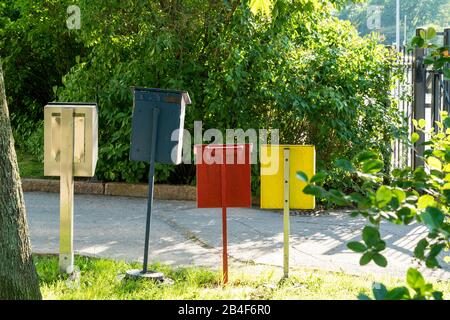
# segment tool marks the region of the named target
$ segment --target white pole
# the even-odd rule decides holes
[[[400,0],[396,0],[396,46],[398,53],[400,50]]]
[[[400,42],[400,27],[401,29],[400,22],[400,0],[396,0],[396,48],[397,52],[400,52],[401,45]],[[397,138],[394,143],[394,167],[399,167],[400,162],[401,158],[401,147],[400,142]],[[397,103],[397,107],[400,111],[401,108],[400,93],[400,84],[398,80],[397,79],[396,86]]]
[[[290,222],[290,180],[289,182],[290,176],[290,151],[287,147],[284,150],[284,213],[283,217],[284,223],[284,261],[283,265],[284,269],[284,277],[287,278],[289,277],[289,244]]]
[[[403,41],[405,47],[407,44],[407,40],[408,42],[407,37],[407,15],[405,15],[404,18],[404,39]]]

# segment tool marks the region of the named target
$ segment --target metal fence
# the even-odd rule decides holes
[[[394,97],[396,97],[398,108],[402,116],[403,122],[403,126],[408,128],[408,135],[410,136],[412,132],[413,106],[413,87],[414,56],[412,52],[408,51],[406,47],[401,47],[400,52],[400,58],[398,67],[400,67],[403,71],[403,79],[398,84],[393,93]],[[412,166],[412,151],[410,147],[403,139],[399,138],[393,142],[392,163],[392,168],[401,168],[407,166]]]
[[[436,127],[435,121],[440,121],[440,112],[445,111],[450,112],[450,81],[445,81],[442,73],[436,72],[423,63],[427,53],[427,49],[417,48],[410,52],[404,47],[401,50],[401,54],[399,65],[404,71],[404,81],[400,82],[394,93],[398,103],[399,110],[403,116],[404,124],[408,129],[409,137],[414,130],[413,120],[425,119],[426,123],[426,129],[431,129],[431,127]],[[393,147],[392,164],[393,168],[400,168],[406,166],[416,167],[423,164],[422,156],[426,147],[422,144],[429,140],[429,136],[420,133],[420,138],[414,149],[401,139],[394,140]],[[444,46],[450,46],[450,28],[446,28],[443,32],[438,33],[439,39]],[[417,29],[417,35],[423,29]]]

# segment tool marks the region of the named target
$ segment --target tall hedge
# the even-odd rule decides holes
[[[128,161],[132,98],[130,86],[139,86],[185,89],[189,91],[193,104],[187,110],[186,127],[192,131],[194,120],[203,120],[203,129],[250,128],[280,128],[281,142],[314,144],[318,147],[318,168],[333,170],[333,162],[336,158],[349,157],[364,149],[371,148],[384,153],[388,158],[390,142],[397,129],[400,120],[389,97],[394,81],[393,54],[378,44],[375,38],[361,38],[350,24],[339,20],[332,15],[333,3],[345,1],[275,0],[271,17],[251,14],[247,1],[205,1],[201,0],[145,1],[132,0],[120,1],[103,0],[95,1],[82,0],[74,2],[81,7],[82,21],[81,29],[69,32],[75,44],[81,45],[72,67],[62,78],[62,85],[55,91],[59,101],[96,101],[100,110],[100,158],[97,170],[98,178],[106,180],[141,181],[146,178],[146,165]],[[161,166],[157,172],[159,181],[190,182],[194,172],[190,166],[173,167]],[[65,33],[65,21],[58,21],[52,28]],[[54,2],[47,0],[43,5]]]

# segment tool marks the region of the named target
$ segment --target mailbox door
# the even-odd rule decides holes
[[[49,176],[60,176],[60,154],[62,145],[61,136],[61,113],[62,109],[69,108],[73,110],[73,142],[74,152],[73,164],[74,176],[81,177],[91,177],[95,174],[95,170],[98,156],[98,116],[96,104],[82,103],[49,103],[44,109],[44,175]]]
[[[135,89],[134,94],[134,105],[132,121],[132,128],[130,160],[150,162],[151,139],[153,130],[153,108],[159,108],[157,135],[157,142],[155,158],[155,162],[170,164],[179,164],[181,161],[181,154],[184,124],[185,108],[185,101],[181,92],[160,91],[156,90],[154,91],[143,89]]]
[[[200,208],[218,208],[223,206],[222,201],[222,170],[225,170],[225,201],[224,206],[229,207],[251,207],[251,178],[250,153],[251,149],[249,144],[239,144],[237,145],[195,145],[195,151],[197,174],[197,206]],[[222,165],[225,156],[227,160]]]
[[[78,107],[74,108],[74,176],[81,177],[90,177],[94,176],[98,155],[98,117],[97,106],[88,108],[84,107]]]
[[[315,146],[275,145],[261,146],[260,160],[261,162],[261,208],[272,209],[282,209],[284,197],[284,165],[283,161],[285,148],[289,148],[290,152],[290,159],[289,163],[290,167],[289,179],[290,187],[290,209],[315,209],[315,196],[307,195],[301,191],[307,185],[296,177],[297,171],[304,171],[310,179],[315,173]]]

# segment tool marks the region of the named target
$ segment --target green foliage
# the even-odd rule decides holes
[[[66,8],[71,1],[58,1],[48,0],[42,1],[10,0],[0,2],[0,54],[2,58],[5,80],[6,92],[16,146],[19,148],[24,157],[34,156],[33,167],[43,160],[43,106],[56,98],[53,88],[62,84],[61,79],[76,62],[75,55],[83,55],[83,47],[75,41],[74,35],[66,28],[65,23]],[[23,174],[33,174],[42,175],[42,164],[40,170],[23,168]]]
[[[436,38],[437,32],[433,27],[430,27],[421,31],[420,34],[412,38],[411,45],[411,49],[417,47],[427,49],[427,55],[424,59],[423,64],[432,66],[433,71],[444,74],[444,80],[450,80],[450,46],[441,46],[437,45],[432,41]],[[425,127],[422,124],[421,127]]]
[[[44,178],[44,170],[42,162],[36,160],[36,157],[31,155],[27,154],[21,150],[16,148],[17,157],[18,161],[20,176],[23,178]]]
[[[250,1],[214,2],[187,0],[174,2],[122,1],[75,1],[81,10],[82,25],[80,30],[66,30],[65,2],[20,0],[17,4],[8,4],[19,14],[8,22],[7,33],[1,41],[10,42],[3,54],[10,74],[25,53],[20,53],[29,46],[41,60],[28,60],[30,73],[34,75],[44,72],[49,75],[40,80],[9,79],[11,96],[14,101],[24,96],[35,104],[24,102],[23,107],[12,109],[17,115],[35,121],[42,118],[42,107],[48,100],[97,102],[99,107],[99,160],[96,175],[103,180],[142,181],[147,177],[146,164],[129,162],[130,123],[132,100],[130,86],[171,88],[188,90],[194,104],[187,107],[186,128],[192,132],[194,120],[203,120],[203,129],[252,128],[280,129],[281,143],[315,144],[318,151],[318,168],[329,171],[332,177],[337,177],[342,173],[331,165],[338,158],[351,157],[368,147],[383,154],[382,161],[387,161],[392,137],[399,134],[400,119],[395,106],[386,94],[395,82],[397,71],[392,65],[396,55],[376,43],[376,38],[360,38],[350,24],[333,17],[332,10],[347,1],[292,1],[282,0],[272,1],[270,16],[254,14],[249,9]],[[194,181],[193,170],[182,171],[191,175],[182,179],[178,168],[164,166],[157,168],[157,181]],[[353,188],[353,180],[348,176],[344,179],[328,178],[326,183],[334,187]],[[30,84],[44,83],[39,99],[24,92],[39,93]],[[14,33],[28,36],[24,45]],[[16,94],[11,93],[12,88],[19,88],[25,84],[26,88]],[[52,70],[41,69],[42,59]],[[258,176],[254,175],[252,184],[257,185]],[[20,68],[17,77],[25,75]]]
[[[443,300],[443,296],[442,292],[434,290],[432,284],[426,282],[422,275],[416,269],[410,268],[407,272],[406,281],[409,287],[398,287],[388,290],[384,284],[378,283],[374,283],[373,288],[373,295],[376,300]],[[360,294],[358,299],[365,300],[371,300],[366,294]],[[412,295],[410,289],[412,289]]]
[[[53,87],[62,85],[61,79],[76,62],[76,55],[84,55],[84,47],[75,41],[74,34],[67,29],[65,24],[66,18],[66,8],[72,1],[64,0],[60,1],[48,0],[39,1],[21,0],[4,0],[0,5],[0,57],[2,57],[6,91],[10,113],[16,115],[12,120],[13,129],[22,121],[36,122],[43,119],[43,106],[48,102],[56,98]]]
[[[359,242],[352,242],[348,243],[347,247],[353,251],[363,253],[363,254],[360,260],[360,265],[365,265],[369,263],[373,260],[376,264],[382,267],[386,267],[387,263],[386,259],[378,252],[380,252],[385,249],[386,245],[384,241],[380,237],[379,231],[375,228],[370,226],[366,226],[363,231],[362,237],[363,237],[364,244]]]
[[[433,128],[426,132],[421,121],[415,122],[417,132],[431,135],[431,139],[427,144],[429,148],[424,154],[425,167],[397,169],[393,170],[390,184],[385,186],[381,163],[377,154],[371,151],[361,153],[351,161],[340,161],[336,164],[360,181],[360,189],[353,193],[346,194],[331,189],[327,190],[318,183],[308,185],[304,190],[305,193],[313,194],[319,197],[324,197],[329,201],[340,206],[350,206],[354,208],[353,216],[360,215],[368,219],[370,224],[364,228],[362,235],[364,243],[358,242],[350,242],[347,247],[356,252],[363,253],[359,264],[364,265],[372,261],[384,268],[387,264],[387,259],[381,254],[387,245],[381,238],[378,230],[382,221],[386,221],[400,225],[407,225],[415,221],[427,227],[429,232],[427,236],[419,241],[414,250],[414,255],[418,260],[423,261],[428,268],[437,268],[441,266],[438,257],[444,250],[450,249],[450,191],[450,120],[447,113],[442,112],[442,122],[436,122],[438,131]],[[412,299],[432,298],[436,299],[440,297],[439,293],[432,291],[432,287],[426,284],[419,272],[411,269],[408,273],[408,285],[417,292]],[[394,292],[402,297],[399,293],[402,289]]]
[[[18,116],[17,114],[11,114],[11,120],[15,123],[15,127],[13,132],[14,136],[15,144],[22,152],[28,156],[32,156],[36,162],[43,162],[44,156],[44,137],[43,130],[44,132],[43,120],[36,121],[28,119],[25,117]]]
[[[253,13],[256,14],[260,12],[265,15],[268,16],[270,16],[271,12],[270,8],[272,4],[272,1],[270,0],[251,0],[250,3],[250,8]]]

